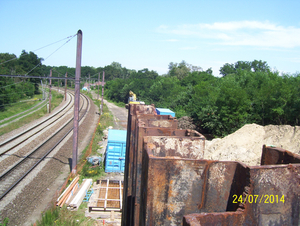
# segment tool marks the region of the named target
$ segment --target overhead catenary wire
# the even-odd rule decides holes
[[[49,46],[57,43],[62,41],[66,39],[70,39],[69,38],[71,39],[77,35],[77,34],[73,35],[72,35],[60,40],[47,45],[37,49],[32,52],[35,52],[41,49],[45,48]]]
[[[62,45],[53,52],[47,57],[43,60],[46,60],[61,48],[65,45],[72,39],[77,35],[77,34],[69,37],[72,37],[70,38]],[[35,67],[25,74],[26,75],[27,75],[37,67],[41,65],[41,61],[40,63],[35,66]]]
[[[26,81],[22,81],[18,82],[8,85],[0,87],[0,89],[3,88],[14,85],[20,83],[24,82]]]
[[[65,75],[55,70],[55,68],[52,68],[52,71],[58,73],[58,74],[63,76]],[[74,77],[76,76],[68,72],[68,77]],[[63,79],[63,78],[62,77],[62,79]]]
[[[68,39],[70,38],[70,40],[74,37],[78,34],[74,34],[76,35],[72,35],[60,40],[44,46],[32,51],[29,52],[35,52],[42,49],[57,43],[62,41],[66,39]],[[14,58],[8,60],[0,63],[0,65],[4,64],[13,60],[18,59],[18,57],[14,57]],[[28,54],[27,52],[26,54]],[[68,42],[69,40],[67,41]]]

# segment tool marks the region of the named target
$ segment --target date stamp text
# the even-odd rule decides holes
[[[284,195],[280,196],[276,195],[248,195],[248,194],[244,197],[241,195],[233,195],[233,203],[247,203],[245,202],[252,203],[270,203],[268,204],[277,203],[284,203]]]

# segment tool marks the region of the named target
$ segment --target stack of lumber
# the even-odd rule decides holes
[[[65,204],[71,208],[74,209],[78,208],[82,202],[87,192],[88,192],[90,188],[92,183],[92,179],[85,179],[79,187],[79,185],[78,180],[79,182],[79,176],[76,176],[70,184],[60,196],[57,200],[57,204],[56,205],[61,207]]]

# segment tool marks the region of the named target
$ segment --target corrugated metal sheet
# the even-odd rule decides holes
[[[107,138],[108,143],[114,142],[112,143],[118,142],[125,143],[126,145],[127,131],[125,130],[119,130],[109,129],[108,132],[108,140]]]

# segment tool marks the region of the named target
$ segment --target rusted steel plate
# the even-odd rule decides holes
[[[203,138],[201,134],[188,130],[178,130],[176,118],[155,115],[155,108],[151,106],[142,106],[136,105],[130,107],[128,129],[127,164],[125,170],[124,193],[128,208],[122,214],[122,225],[249,225],[300,225],[300,156],[283,149],[264,146],[261,160],[262,166],[250,167],[238,162],[202,160],[202,154],[198,146],[199,138]],[[197,139],[188,136],[198,136]]]
[[[191,150],[189,145],[182,145],[190,142],[201,147],[201,138],[178,137],[178,141],[174,141],[174,137],[159,137],[145,136],[144,141],[143,166],[143,176],[141,180],[142,186],[141,191],[141,209],[139,225],[181,225],[183,215],[191,213],[199,212],[199,207],[204,197],[201,189],[204,187],[205,179],[207,176],[209,166],[213,161],[191,159],[194,154],[189,153],[189,149],[192,153],[195,149]],[[174,148],[177,144],[180,148]],[[164,156],[162,158],[162,152],[165,152]],[[185,148],[188,150],[183,150]]]
[[[203,159],[204,153],[204,151],[205,139],[198,137],[177,137],[171,136],[173,137],[159,136],[150,136],[148,137],[144,137],[144,145],[148,145],[150,146],[146,148],[151,148],[151,151],[156,154],[154,154],[155,156],[160,157],[173,157],[197,159]]]
[[[263,148],[261,160],[261,165],[266,165],[283,164],[296,163],[300,163],[300,155],[296,154],[293,153],[283,149],[274,147],[271,147],[264,145]]]
[[[132,225],[139,225],[140,200],[141,189],[142,167],[143,140],[144,136],[152,135],[161,136],[170,136],[176,132],[182,134],[180,135],[185,135],[187,132],[180,130],[169,128],[143,127],[143,124],[136,124],[137,139],[135,143],[134,153],[135,156],[132,169],[133,169],[132,192],[133,201],[134,201],[132,212],[132,216],[134,216],[134,224]]]
[[[202,189],[203,194],[203,198],[200,205],[198,206],[201,212],[215,212],[236,211],[237,209],[241,209],[244,207],[236,203],[232,202],[233,194],[238,196],[243,195],[249,186],[250,180],[249,168],[237,162],[224,162],[216,161],[210,163],[206,173],[203,178],[204,182],[204,186]]]
[[[152,105],[129,105],[128,118],[127,139],[126,156],[124,176],[124,184],[123,205],[127,208],[123,208],[122,221],[122,225],[131,225],[133,221],[134,206],[135,200],[132,194],[134,189],[135,189],[136,169],[137,156],[136,145],[138,137],[137,126],[137,118],[142,118],[146,120],[142,127],[149,125],[153,127],[168,127],[177,128],[177,119],[169,116],[156,115],[155,107]],[[154,123],[158,120],[163,120],[168,122],[166,123]]]
[[[156,110],[154,105],[142,105],[134,104],[129,106],[132,107],[134,114],[151,114],[156,115]]]
[[[138,121],[139,119],[139,124],[144,126],[145,127],[155,127],[172,128],[177,129],[178,127],[178,123],[177,119],[169,115],[155,115],[155,117],[152,116],[154,115],[137,115]]]
[[[146,105],[147,106],[140,107],[140,105],[131,105],[133,104],[129,105],[128,113],[127,134],[126,152],[125,163],[124,178],[123,201],[123,205],[124,207],[122,211],[122,224],[123,226],[127,225],[131,225],[130,218],[131,220],[132,198],[132,176],[133,174],[132,167],[134,159],[134,149],[133,149],[137,134],[135,132],[135,127],[137,114],[148,114],[152,113],[153,117],[155,112],[155,107]]]
[[[228,200],[227,211],[236,211],[234,212],[225,212],[215,213],[216,211],[212,209],[201,208],[200,211],[205,213],[186,215],[183,221],[183,225],[246,225],[244,226],[253,225],[300,225],[300,164],[287,164],[292,161],[296,162],[300,160],[299,156],[282,149],[263,146],[262,162],[265,164],[270,164],[274,163],[274,165],[265,165],[252,167],[242,168],[234,172],[241,174],[238,178],[243,179],[242,174],[248,179],[242,184],[231,185],[230,194]],[[242,194],[237,194],[239,193],[233,189],[244,186]],[[206,198],[214,195],[207,193],[204,195]],[[224,190],[229,190],[225,186]],[[234,206],[230,207],[231,202]],[[249,187],[247,182],[250,182]]]
[[[273,165],[257,167],[251,167],[250,174],[251,172],[251,180],[252,184],[250,193],[257,198],[256,202],[248,199],[248,206],[245,207],[250,210],[248,211],[248,217],[251,215],[256,218],[256,225],[299,225],[300,221],[299,217],[300,215],[300,164],[291,164],[289,165]]]
[[[242,212],[228,212],[224,213],[217,213],[191,214],[184,216],[183,221],[183,226],[212,226],[210,225],[226,226],[243,225],[245,216]],[[248,224],[251,225],[253,224]]]

